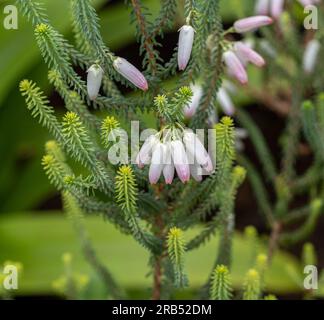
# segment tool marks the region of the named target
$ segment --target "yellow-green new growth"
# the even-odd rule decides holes
[[[45,149],[46,153],[52,155],[59,160],[63,162],[66,160],[65,154],[62,151],[60,147],[56,141],[54,140],[50,140],[45,143]]]
[[[51,183],[56,186],[60,191],[64,188],[64,184],[63,179],[67,172],[66,173],[66,168],[62,164],[54,155],[50,154],[47,154],[43,156],[42,161],[42,165],[46,174],[48,177]]]
[[[43,126],[49,129],[49,130],[55,137],[59,142],[63,141],[61,130],[61,127],[56,118],[52,107],[48,105],[49,101],[48,100],[40,88],[36,86],[36,84],[31,81],[25,79],[20,82],[19,88],[22,95],[25,99],[27,106],[28,110],[30,110],[31,114],[34,118],[38,118],[39,123]]]
[[[250,269],[247,273],[245,278],[244,285],[243,299],[246,300],[257,300],[260,298],[261,290],[260,276],[258,271],[255,269]]]
[[[235,154],[234,149],[234,136],[235,138],[234,129],[234,124],[233,119],[227,116],[224,116],[219,123],[215,125],[216,133],[217,152],[221,154],[227,155],[228,158],[233,159]]]
[[[119,206],[127,213],[133,213],[136,211],[137,203],[137,197],[138,193],[137,186],[134,174],[132,168],[129,166],[125,165],[120,167],[117,173],[115,184],[115,188],[116,200]]]
[[[211,300],[230,300],[232,297],[232,290],[230,282],[230,276],[228,268],[224,265],[217,265],[213,273],[211,281],[210,292],[210,296]]]
[[[114,132],[113,130],[120,128],[120,124],[116,118],[112,116],[108,116],[102,121],[101,130],[101,137],[103,145],[107,148],[109,147],[109,142],[113,140],[114,138]]]
[[[188,285],[188,281],[186,276],[184,272],[184,254],[186,250],[185,242],[183,236],[183,231],[176,227],[174,227],[169,230],[167,241],[168,253],[173,266],[175,278],[175,283],[176,287],[183,287]]]

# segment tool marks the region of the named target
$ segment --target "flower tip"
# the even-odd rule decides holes
[[[146,82],[142,87],[141,89],[144,91],[147,91],[148,89],[148,85]]]
[[[182,62],[179,62],[178,65],[178,67],[180,71],[184,71],[186,68],[186,64]]]

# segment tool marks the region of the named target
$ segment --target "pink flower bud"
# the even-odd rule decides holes
[[[167,184],[171,184],[174,178],[174,165],[172,164],[166,164],[163,169],[163,174],[165,179],[165,183]]]
[[[180,28],[179,40],[178,45],[178,66],[180,70],[184,70],[186,67],[188,63],[190,58],[193,45],[194,35],[194,29],[189,25],[184,25],[184,26]]]
[[[190,130],[186,130],[185,132],[184,130],[183,140],[187,149],[189,153],[193,155],[197,163],[209,172],[213,171],[213,167],[212,162],[204,146],[199,139],[196,134],[195,134]]]
[[[284,7],[284,0],[276,0],[271,2],[271,16],[276,19],[278,19],[281,15],[283,11]]]
[[[259,67],[261,67],[265,65],[265,62],[261,55],[260,55],[252,49],[247,45],[242,42],[236,42],[234,46],[235,49],[238,56],[242,57],[242,59],[250,62],[254,64]]]
[[[318,57],[318,56],[320,49],[320,44],[318,40],[314,39],[310,41],[309,41],[305,49],[303,60],[303,67],[305,72],[308,73],[312,73],[314,70]]]
[[[159,141],[153,134],[146,139],[137,156],[135,161],[139,168],[143,168],[145,164],[148,164],[150,160],[152,155],[152,151],[154,147]]]
[[[236,55],[231,51],[226,51],[223,55],[224,61],[227,66],[230,73],[231,74],[242,84],[247,84],[248,80],[247,74],[244,68],[244,67]]]
[[[163,144],[159,142],[153,148],[151,164],[149,170],[149,180],[151,184],[156,184],[158,181],[160,177],[164,167],[163,158]]]
[[[94,63],[87,71],[87,90],[90,100],[95,100],[97,97],[100,89],[103,76],[103,72],[102,68],[98,65]]]
[[[255,11],[258,15],[267,15],[269,12],[269,1],[272,1],[270,0],[258,0],[256,4]]]
[[[189,87],[191,87],[193,94],[193,95],[190,102],[187,106],[184,107],[184,116],[188,119],[190,119],[195,113],[200,103],[201,98],[203,94],[203,91],[201,86],[199,85],[192,85]]]
[[[271,17],[265,16],[259,15],[261,16],[254,16],[238,20],[234,23],[234,28],[237,33],[243,33],[254,30],[254,29],[271,24],[273,21]]]
[[[137,87],[144,91],[148,90],[148,84],[144,76],[136,67],[129,63],[126,59],[119,57],[114,60],[113,65],[117,72],[121,74],[121,75],[132,83]]]
[[[172,156],[174,163],[175,168],[177,172],[178,176],[183,183],[189,181],[190,177],[190,170],[188,160],[183,144],[180,140],[176,140],[171,142],[171,150]]]
[[[225,88],[221,87],[218,92],[217,95],[217,100],[224,113],[229,116],[232,116],[235,112],[235,108],[233,103],[230,97]]]

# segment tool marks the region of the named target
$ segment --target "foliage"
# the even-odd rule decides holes
[[[267,83],[271,83],[274,98],[269,103],[273,109],[285,114],[286,126],[280,141],[282,151],[278,162],[262,132],[247,109],[237,108],[235,118],[247,131],[263,171],[241,151],[235,149],[235,121],[229,116],[220,117],[218,124],[213,120],[219,116],[219,95],[225,75],[223,55],[230,45],[228,36],[234,29],[223,30],[221,10],[222,3],[218,0],[185,1],[179,6],[176,1],[162,1],[159,13],[153,18],[143,2],[138,0],[127,1],[132,21],[135,27],[143,73],[149,84],[149,91],[126,96],[121,88],[125,86],[136,92],[138,73],[132,71],[133,81],[123,77],[114,64],[118,56],[105,42],[101,32],[101,21],[91,0],[70,0],[74,40],[72,44],[51,22],[41,3],[31,0],[17,0],[21,13],[32,23],[36,43],[48,69],[48,79],[60,96],[67,110],[61,121],[41,87],[31,80],[21,80],[20,91],[32,116],[49,131],[53,139],[46,144],[42,165],[51,183],[64,195],[66,210],[73,219],[87,259],[106,283],[107,291],[113,298],[120,298],[122,292],[108,269],[98,260],[82,223],[83,214],[99,213],[122,232],[132,236],[150,255],[149,263],[153,277],[152,298],[172,297],[176,289],[189,286],[184,256],[208,242],[217,232],[219,239],[219,248],[205,285],[201,291],[201,296],[227,300],[233,297],[230,280],[235,222],[235,202],[239,188],[247,176],[253,189],[259,208],[269,231],[269,256],[257,256],[255,265],[247,272],[243,287],[242,299],[254,300],[263,298],[266,265],[271,263],[274,252],[279,245],[290,246],[303,241],[312,233],[323,211],[324,181],[323,171],[324,153],[322,140],[324,124],[323,107],[323,84],[318,75],[320,68],[311,75],[305,74],[301,65],[303,51],[299,44],[308,34],[299,32],[298,19],[291,10],[278,21],[282,32],[277,32],[277,28],[268,28],[260,31],[263,38],[279,56],[272,59],[254,35],[250,36],[268,61],[268,73],[264,72],[260,92],[246,89],[247,93],[258,98],[267,90]],[[148,112],[157,124],[159,137],[166,128],[214,129],[215,171],[200,182],[192,180],[183,185],[177,178],[171,186],[163,183],[151,185],[143,172],[129,163],[130,153],[126,157],[126,163],[112,164],[106,156],[112,145],[110,136],[116,137],[124,125]],[[177,49],[167,63],[161,58],[160,43],[167,29],[174,28],[178,6],[185,17],[180,17],[181,24],[190,24],[195,30],[195,37],[189,64],[184,72],[177,74]],[[102,88],[94,102],[88,98],[84,75],[92,64],[99,64],[104,72]],[[202,93],[195,115],[189,120],[184,118],[183,109],[190,103],[194,93],[189,87],[194,83],[201,83]],[[313,156],[313,162],[305,172],[300,174],[297,169],[301,146],[306,146],[308,153]],[[77,281],[67,275],[58,286],[71,298],[75,296]],[[183,234],[203,223],[203,229],[185,243]],[[307,198],[307,206],[292,209],[295,199],[302,195]],[[279,101],[282,95],[288,99],[289,111],[282,111],[285,101]],[[279,73],[289,86],[279,84],[276,77]],[[165,81],[172,78],[172,87],[167,89]],[[286,71],[286,63],[293,67]],[[129,141],[121,140],[122,144],[127,145]],[[323,42],[321,33],[317,40]],[[299,81],[303,76],[307,81]]]

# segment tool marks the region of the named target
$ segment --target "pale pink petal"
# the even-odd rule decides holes
[[[147,81],[144,76],[136,67],[129,63],[126,59],[119,57],[114,60],[113,65],[117,72],[121,74],[121,75],[132,83],[137,87],[144,91],[148,90],[148,85]]]
[[[260,55],[248,46],[242,42],[236,42],[234,46],[235,49],[238,55],[240,55],[244,59],[254,64],[259,67],[261,67],[265,65],[265,62],[262,56]]]
[[[241,33],[242,33],[254,30],[260,27],[268,25],[272,23],[273,21],[271,17],[261,15],[259,16],[254,16],[238,20],[234,23],[234,28],[236,32]]]
[[[193,45],[194,35],[194,29],[189,25],[184,25],[184,26],[180,28],[179,40],[178,47],[178,66],[180,70],[184,70],[186,67],[188,63],[190,58]]]
[[[223,54],[224,61],[227,66],[230,73],[231,74],[242,84],[246,84],[248,81],[248,79],[246,71],[244,67],[238,58],[231,50],[227,51]]]

